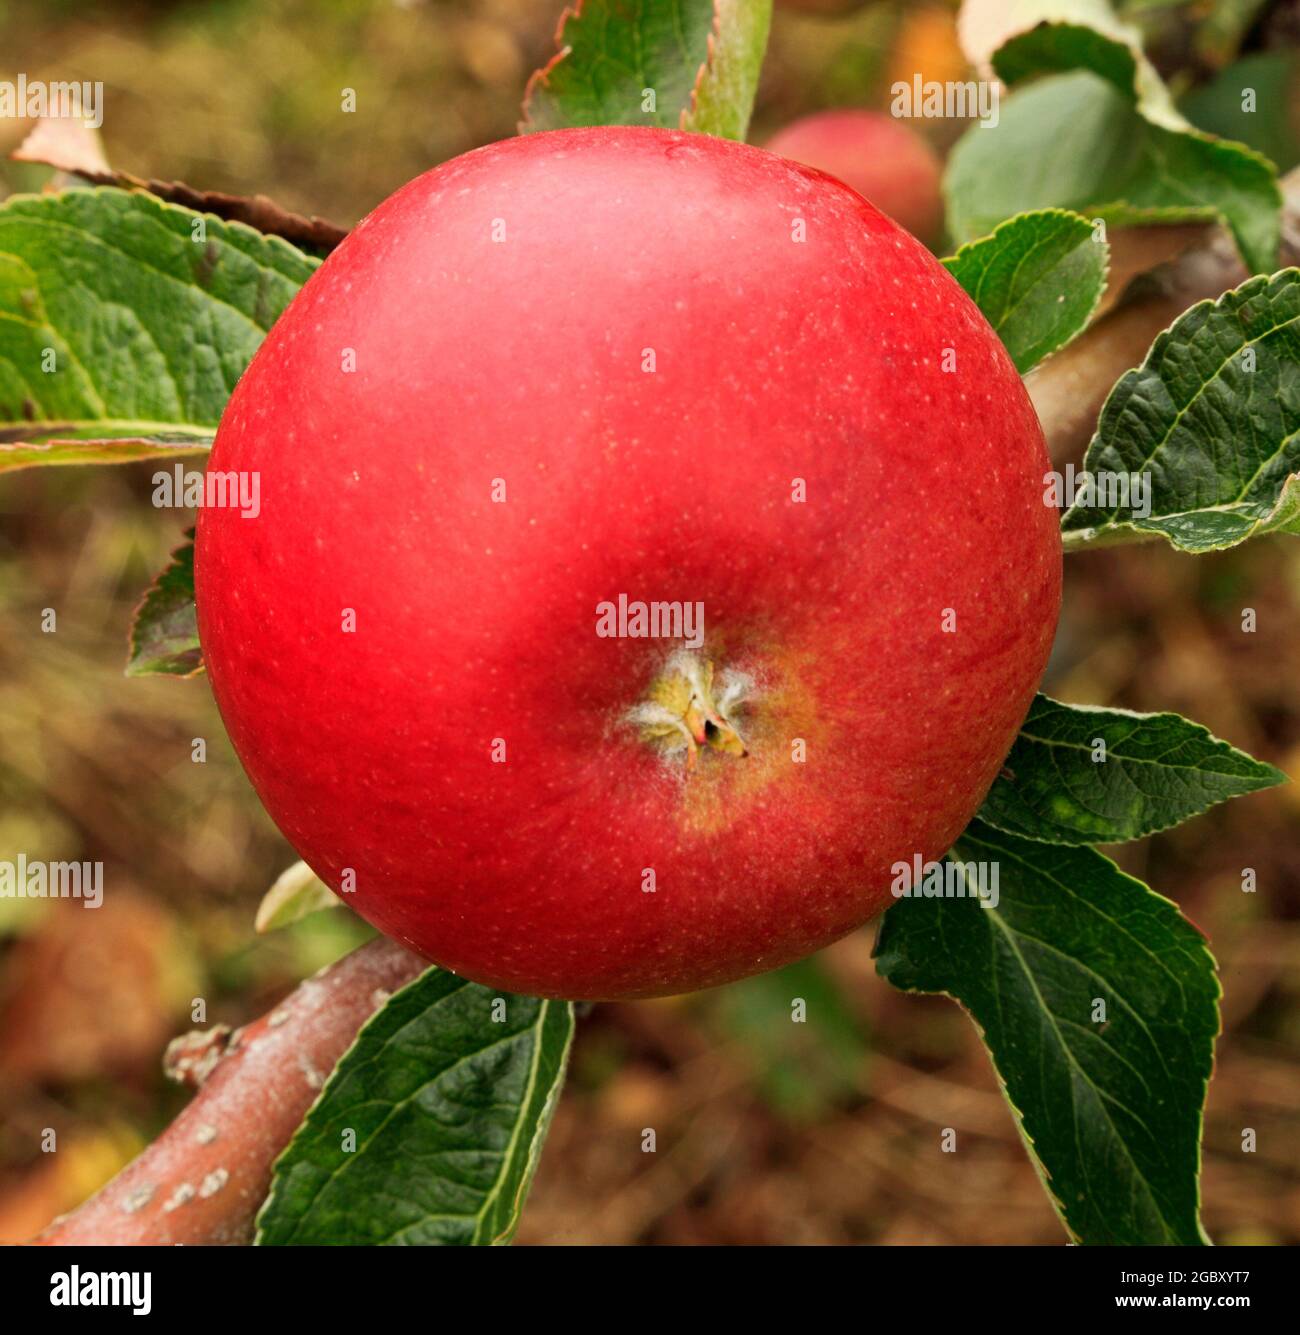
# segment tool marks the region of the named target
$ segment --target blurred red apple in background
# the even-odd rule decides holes
[[[766,145],[769,150],[832,175],[848,184],[926,244],[937,242],[943,215],[940,160],[925,139],[898,119],[879,111],[845,109],[817,112],[798,119],[777,133]]]

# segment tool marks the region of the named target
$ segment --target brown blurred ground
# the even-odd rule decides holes
[[[241,1022],[364,934],[348,915],[327,913],[267,939],[251,936],[253,907],[293,855],[258,806],[226,742],[204,681],[126,681],[121,673],[130,610],[186,525],[183,517],[151,509],[147,468],[27,473],[0,481],[0,856],[104,859],[116,892],[95,916],[67,903],[21,914],[0,900],[0,1240],[21,1238],[89,1193],[168,1120],[182,1100],[158,1075],[162,1043],[188,1025],[192,998],[207,999],[207,1021]],[[867,930],[792,971],[689,999],[597,1008],[581,1025],[572,1071],[519,1238],[523,1243],[1060,1243],[1062,1238],[969,1023],[950,1002],[901,996],[875,980]],[[214,4],[0,3],[0,77],[92,77],[108,83],[107,149],[128,170],[236,191],[265,191],[290,206],[350,223],[418,170],[512,131],[526,72],[548,53],[559,6],[548,0],[475,0],[461,4],[293,0]],[[1300,1243],[1300,849],[1297,789],[1253,796],[1121,853],[1124,865],[1179,902],[1211,938],[1223,972],[1225,1029],[1209,1100],[1204,1192],[1206,1225],[1219,1242]],[[1193,560],[1155,546],[1070,559],[1065,617],[1048,688],[1071,701],[1182,711],[1238,745],[1300,776],[1300,545],[1272,538],[1235,553]],[[882,88],[902,70],[952,77],[954,50],[944,11],[883,4],[836,22],[779,14],[753,137],[816,105],[882,103]],[[5,168],[0,189],[39,188],[41,172]],[[809,1024],[789,1023],[790,996],[809,998]],[[339,114],[341,88],[358,89],[358,114]],[[1259,893],[1239,892],[1241,867],[1258,869]],[[1242,607],[1259,609],[1258,633],[1240,633]],[[45,1127],[58,1131],[60,1154],[39,1153]],[[959,1152],[940,1154],[940,1131],[956,1128]],[[1245,1126],[1259,1131],[1257,1154],[1237,1148]],[[207,764],[190,762],[192,738],[208,739]],[[44,607],[58,609],[57,634],[38,629]],[[22,127],[0,122],[0,148],[11,147]],[[641,1153],[643,1127],[657,1129],[658,1153]],[[959,127],[934,127],[941,148]]]

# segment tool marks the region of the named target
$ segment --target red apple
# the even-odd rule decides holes
[[[528,135],[470,153],[413,180],[358,226],[276,324],[229,401],[209,467],[260,473],[261,514],[206,508],[199,519],[196,570],[200,632],[213,689],[236,749],[266,807],[309,865],[380,929],[462,976],[516,992],[579,998],[649,997],[713,985],[793,961],[851,931],[890,904],[893,863],[942,854],[975,811],[1007,753],[1045,663],[1058,612],[1061,560],[1056,514],[1042,502],[1045,446],[1028,398],[1004,349],[961,288],[914,239],[841,183],[761,150],[710,137],[642,128],[597,128]],[[618,636],[620,599],[703,607],[703,636]]]
[[[838,177],[927,244],[937,239],[943,218],[940,162],[927,141],[897,118],[875,111],[845,109],[820,112],[797,119],[776,134],[767,145],[769,150]]]

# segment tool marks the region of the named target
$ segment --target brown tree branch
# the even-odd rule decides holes
[[[233,1034],[221,1027],[174,1042],[167,1058],[172,1073],[200,1090],[171,1126],[94,1197],[54,1222],[33,1241],[38,1245],[240,1245],[251,1240],[255,1215],[269,1191],[272,1166],[319,1093],[326,1078],[365,1022],[390,994],[418,976],[428,964],[389,939],[372,941],[302,984],[270,1013]]]

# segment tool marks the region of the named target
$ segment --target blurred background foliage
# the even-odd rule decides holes
[[[161,1079],[160,1054],[203,998],[207,1022],[243,1023],[369,932],[346,912],[321,914],[265,938],[251,933],[257,900],[294,855],[262,811],[229,748],[205,682],[122,677],[129,613],[190,520],[150,506],[149,466],[23,472],[0,480],[0,857],[103,859],[111,890],[101,911],[0,899],[0,1241],[21,1239],[92,1192],[168,1121],[185,1098]],[[520,1242],[689,1243],[1059,1243],[1062,1239],[969,1021],[948,1001],[899,996],[874,978],[871,928],[795,967],[722,990],[662,1002],[597,1006],[580,1026],[571,1076],[521,1229]],[[459,152],[513,133],[525,77],[552,53],[557,0],[134,0],[0,0],[0,77],[103,80],[109,159],[136,173],[241,193],[265,192],[288,207],[349,225],[410,177]],[[1205,1219],[1218,1242],[1300,1243],[1300,849],[1297,787],[1235,801],[1175,831],[1115,851],[1124,866],[1176,901],[1208,935],[1222,966],[1225,1028],[1207,1109]],[[1272,538],[1211,557],[1177,556],[1157,545],[1070,559],[1065,613],[1047,688],[1069,701],[1181,712],[1300,778],[1300,544]],[[757,143],[794,116],[827,105],[887,106],[893,79],[962,77],[951,5],[804,0],[778,7],[752,137]],[[1186,110],[1209,129],[1246,138],[1289,168],[1300,156],[1296,4],[1197,7],[1255,10],[1247,55],[1261,91],[1260,115],[1245,119],[1222,49],[1189,49],[1181,5],[1129,4],[1150,26],[1161,67],[1193,69],[1180,83]],[[2,164],[0,194],[42,188],[48,172]],[[920,126],[943,152],[963,127],[927,121]],[[0,119],[0,152],[14,148],[27,126]],[[658,1129],[658,1154],[639,1152],[644,1126]],[[60,1154],[39,1152],[45,1127],[56,1129]],[[939,1152],[942,1129],[957,1130],[958,1153]],[[1257,869],[1258,893],[1240,893],[1245,866]],[[806,1000],[807,1023],[791,1023],[791,998]],[[1258,1131],[1258,1152],[1241,1153],[1243,1128]],[[1241,632],[1243,608],[1257,609],[1258,631]],[[57,610],[57,633],[41,633],[44,608]],[[195,737],[207,739],[207,763],[190,760]],[[357,112],[341,113],[343,89],[356,89]]]

